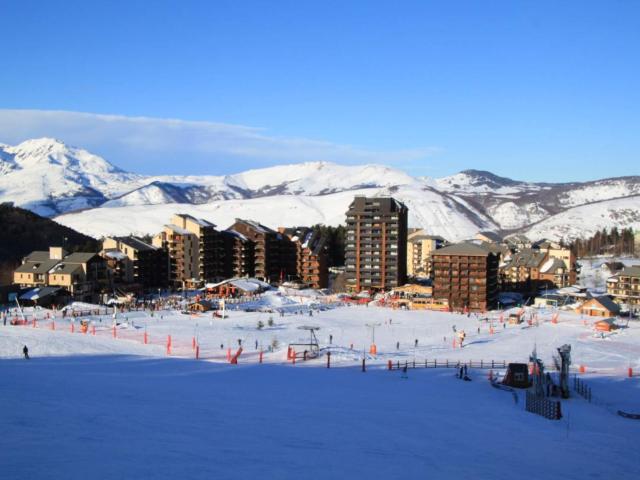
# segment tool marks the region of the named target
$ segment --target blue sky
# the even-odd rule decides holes
[[[1,17],[0,142],[13,143],[34,136],[52,136],[90,149],[127,170],[148,173],[226,173],[285,162],[327,160],[343,163],[386,163],[419,175],[442,176],[467,168],[486,169],[502,175],[528,180],[569,181],[640,173],[640,2],[426,1],[287,1],[270,2],[214,1],[118,1],[100,2],[3,0]]]

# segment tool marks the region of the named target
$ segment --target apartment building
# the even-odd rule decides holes
[[[547,255],[547,264],[542,267],[541,274],[541,279],[549,281],[560,288],[575,284],[577,279],[576,258],[574,253],[568,248],[562,246],[558,243],[545,240],[534,245],[535,248]]]
[[[454,310],[460,310],[467,309],[471,311],[483,312],[494,307],[497,303],[498,291],[498,270],[500,254],[495,253],[483,246],[470,243],[460,243],[441,248],[432,253],[433,270],[434,274],[433,283],[433,297],[435,301],[446,303]]]
[[[631,267],[626,267],[621,271],[607,280],[607,294],[613,297],[614,301],[619,304],[623,304],[628,306],[629,310],[635,313],[640,313],[640,266],[633,266]]]
[[[230,229],[242,235],[253,243],[253,253],[254,273],[255,277],[266,281],[278,283],[296,277],[296,247],[287,236],[271,229],[257,222],[249,220],[237,219]]]
[[[105,262],[98,253],[82,252],[67,254],[62,247],[50,247],[48,251],[35,251],[25,257],[20,265],[14,272],[14,283],[24,288],[49,287],[58,287],[67,291],[74,300],[81,301],[94,302],[98,300],[98,295],[106,285],[107,278]]]
[[[437,249],[443,247],[446,242],[444,238],[440,236],[432,235],[427,234],[425,230],[418,230],[408,234],[407,247],[407,275],[410,277],[431,277],[432,272],[431,253]]]
[[[296,274],[299,280],[313,288],[327,288],[328,284],[328,261],[326,249],[326,238],[320,231],[305,227],[298,227],[294,228],[280,228],[279,231],[284,234],[294,243],[296,250]]]
[[[222,232],[223,237],[225,254],[224,268],[225,278],[242,277],[254,277],[255,273],[254,252],[255,244],[244,235],[232,229],[228,229]]]
[[[162,288],[167,288],[169,281],[169,258],[167,250],[160,247],[151,245],[134,236],[110,237],[104,240],[101,255],[105,260],[111,276],[112,286],[126,285],[135,286],[143,290]]]
[[[171,218],[171,223],[164,226],[163,230],[153,240],[153,246],[163,248],[169,252],[170,266],[169,274],[171,283],[174,287],[187,286],[192,287],[200,285],[204,282],[211,282],[225,278],[225,242],[223,236],[211,222],[185,214],[176,214]]]
[[[389,290],[406,283],[407,261],[407,224],[408,210],[405,205],[391,197],[354,197],[346,214],[347,220],[347,234],[345,256],[347,289],[356,292],[363,290],[375,291]]]

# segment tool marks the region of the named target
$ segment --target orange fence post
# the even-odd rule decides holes
[[[192,338],[192,349],[195,350],[196,348],[196,339],[194,335]]]
[[[199,359],[199,351],[200,353],[199,345],[196,345],[195,356],[196,359]]]
[[[92,335],[95,336],[96,334],[96,329],[95,325],[92,325]]]
[[[633,377],[633,371],[632,367],[629,367],[628,370],[628,376],[629,378]]]
[[[33,321],[33,328],[36,328],[36,318],[34,318]]]
[[[263,363],[263,352],[264,351],[260,350],[259,357],[259,363]]]
[[[54,330],[55,330],[55,321],[53,321],[51,325],[51,329]]]
[[[392,370],[392,361],[390,360],[388,360],[388,370]]]
[[[376,355],[377,353],[377,348],[376,344],[371,344],[370,349],[370,354],[372,355]]]
[[[228,347],[227,352],[227,361],[231,362],[231,349],[232,348]]]
[[[143,338],[143,342],[144,344],[148,344],[148,334],[145,330]]]
[[[586,373],[586,367],[584,365],[580,365],[579,368],[579,372],[582,373]]]
[[[112,334],[113,338],[117,338],[116,328],[115,324],[112,328]]]
[[[167,337],[166,354],[169,355],[171,354],[171,346],[172,344],[171,339],[171,335],[168,335]]]

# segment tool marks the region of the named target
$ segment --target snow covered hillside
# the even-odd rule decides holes
[[[0,145],[0,201],[9,201],[72,227],[83,233],[97,235],[136,233],[156,233],[175,211],[198,213],[214,223],[225,226],[233,222],[235,217],[253,218],[271,227],[292,226],[294,221],[307,224],[317,221],[334,225],[344,222],[344,213],[353,195],[393,195],[410,206],[410,227],[420,227],[453,241],[464,240],[483,230],[508,232],[529,230],[532,235],[540,233],[532,225],[552,219],[556,215],[590,203],[628,198],[627,204],[612,202],[609,217],[620,226],[629,221],[628,207],[638,209],[640,205],[640,177],[628,177],[581,183],[559,184],[530,183],[508,179],[485,171],[467,170],[451,176],[438,179],[412,176],[405,172],[381,165],[344,166],[326,162],[311,162],[252,170],[224,176],[148,176],[126,173],[100,157],[53,139],[44,138],[26,141],[16,146]],[[549,238],[559,239],[563,229],[546,229]],[[141,211],[149,212],[149,217],[140,216]]]
[[[640,195],[623,198],[592,203],[571,208],[545,219],[526,230],[525,234],[531,238],[561,238],[569,240],[581,237],[590,237],[603,228],[610,229],[615,226],[619,228],[632,228],[640,231]]]

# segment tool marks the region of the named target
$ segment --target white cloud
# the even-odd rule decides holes
[[[390,165],[406,165],[414,162],[419,163],[439,150],[433,147],[386,151],[379,151],[311,139],[270,136],[262,129],[244,126],[207,122],[60,111],[0,109],[0,142],[15,144],[27,139],[46,136],[57,138],[69,144],[79,146],[100,155],[125,170],[151,174],[172,173],[227,173],[286,162],[329,161],[346,164],[379,163]]]

